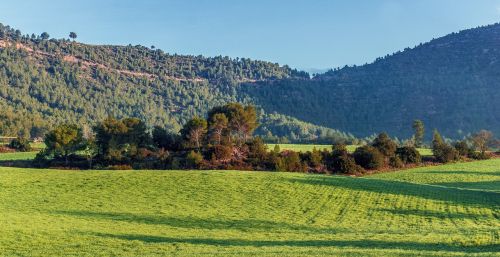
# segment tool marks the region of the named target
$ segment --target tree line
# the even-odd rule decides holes
[[[371,143],[359,147],[352,153],[348,152],[345,145],[340,142],[333,145],[331,149],[316,149],[307,152],[281,151],[278,146],[269,150],[262,139],[253,135],[259,124],[255,106],[230,103],[225,105],[213,107],[204,118],[195,116],[185,123],[179,133],[173,133],[163,127],[157,126],[151,129],[142,120],[135,118],[118,119],[109,117],[93,126],[79,126],[72,124],[63,124],[48,132],[45,138],[46,148],[37,155],[34,163],[39,167],[58,167],[62,166],[84,168],[135,169],[225,169],[282,171],[320,173],[362,174],[368,171],[418,165],[424,162],[446,162],[468,158],[481,159],[490,158],[487,149],[495,140],[490,132],[482,131],[470,140],[473,144],[463,141],[450,145],[435,130],[432,145],[434,157],[422,157],[415,145],[419,145],[423,132],[423,123],[416,121],[414,125],[415,131],[414,140],[408,141],[407,145],[399,145],[385,133],[378,134]]]

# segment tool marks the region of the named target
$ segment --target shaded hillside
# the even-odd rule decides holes
[[[302,120],[351,132],[358,136],[366,136],[375,132],[384,131],[404,138],[411,134],[411,121],[418,118],[424,121],[428,129],[437,128],[448,136],[458,138],[470,132],[485,128],[500,134],[500,25],[496,24],[452,34],[377,60],[373,63],[357,67],[347,67],[320,75],[311,80],[287,80],[256,83],[244,86],[244,91],[257,101],[264,109],[290,115]]]
[[[309,78],[309,74],[273,63],[240,58],[172,55],[157,49],[140,46],[97,46],[62,40],[49,39],[48,35],[34,36],[24,35],[18,30],[0,24],[0,134],[12,135],[18,132],[35,136],[42,134],[46,128],[62,122],[77,123],[93,123],[110,115],[118,117],[133,116],[144,120],[151,126],[156,125],[165,126],[176,132],[192,115],[203,115],[211,107],[235,101],[247,102],[251,100],[239,95],[236,87],[243,82],[253,82],[286,79],[300,79]],[[267,135],[285,136],[294,140],[311,139],[326,134],[343,136],[343,134],[335,130],[317,126],[275,113],[273,117],[262,117],[263,129],[258,130]],[[286,124],[277,120],[287,120]]]

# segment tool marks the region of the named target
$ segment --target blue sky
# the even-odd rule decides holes
[[[494,23],[500,21],[500,0],[422,0],[416,1],[396,0],[347,0],[343,1],[309,0],[250,0],[149,0],[138,1],[124,0],[87,0],[83,1],[57,0],[46,1],[34,0],[2,0],[0,11],[0,22],[18,28],[24,33],[40,33],[46,30],[53,37],[59,38],[66,37],[69,31],[77,32],[79,41],[92,44],[139,44],[147,46],[153,45],[167,52],[183,54],[224,55],[272,61],[298,68],[328,68],[370,62],[376,58],[458,30]]]

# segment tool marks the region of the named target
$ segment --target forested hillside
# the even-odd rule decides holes
[[[238,85],[243,82],[267,81],[285,79],[309,79],[309,74],[273,63],[236,58],[171,55],[153,47],[135,46],[99,46],[83,44],[65,39],[51,39],[47,32],[40,35],[24,35],[19,31],[0,24],[0,134],[9,135],[20,133],[34,137],[43,135],[47,129],[60,122],[91,124],[108,116],[114,116],[118,118],[130,116],[145,120],[149,126],[159,125],[176,131],[193,115],[203,116],[211,107],[233,101],[248,102],[252,100],[238,94]],[[278,136],[294,140],[304,140],[327,136],[344,137],[353,137],[335,130],[306,123],[271,111],[269,115],[262,112],[261,119],[262,127],[257,131],[261,134],[277,140]]]
[[[133,46],[88,45],[65,39],[51,39],[47,32],[40,35],[26,35],[7,26],[0,25],[0,135],[24,134],[34,137],[42,135],[55,124],[64,122],[92,124],[110,115],[119,118],[131,116],[143,119],[150,126],[159,125],[176,132],[193,115],[204,116],[210,108],[230,102],[252,103],[258,105],[261,126],[255,131],[270,141],[283,141],[283,136],[295,142],[320,138],[341,139],[353,142],[354,136],[365,137],[384,131],[401,138],[408,138],[412,133],[411,124],[414,119],[423,120],[428,130],[436,128],[448,137],[459,138],[480,129],[488,129],[500,135],[500,25],[496,24],[451,34],[377,60],[370,64],[333,70],[310,79],[307,73],[273,63],[242,58],[190,56],[169,54],[153,47]]]
[[[377,60],[373,63],[357,67],[347,67],[330,71],[311,80],[284,80],[249,84],[243,87],[247,93],[266,109],[293,116],[299,119],[351,132],[357,136],[366,136],[383,130],[400,137],[407,137],[412,133],[410,124],[413,119],[422,119],[429,129],[437,128],[449,137],[460,138],[468,133],[485,128],[500,134],[500,25],[496,24],[452,34]],[[274,101],[278,95],[280,101]]]

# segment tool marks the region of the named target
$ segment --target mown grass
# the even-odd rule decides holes
[[[464,163],[458,163],[451,165],[431,166],[413,169],[407,171],[403,171],[391,173],[384,173],[373,175],[372,177],[383,179],[388,179],[400,181],[425,184],[468,189],[486,190],[500,192],[500,163],[497,159],[487,160],[487,161]]]
[[[315,148],[318,150],[328,149],[327,150],[331,151],[332,145],[312,144],[267,144],[268,147],[271,151],[277,145],[279,145],[281,151],[282,150],[290,150],[298,152],[302,152],[311,151]],[[348,151],[352,152],[356,149],[357,145],[348,145],[347,147]]]
[[[0,255],[11,256],[497,256],[500,249],[500,194],[497,189],[500,169],[500,159],[487,161],[455,164],[396,172],[361,178],[284,173],[228,171],[79,171],[0,168]],[[461,183],[465,181],[488,184],[488,190],[472,187],[442,186],[438,183]]]
[[[38,152],[15,152],[13,153],[0,153],[0,161],[11,161],[26,160],[30,160],[34,159],[37,153]]]
[[[311,151],[315,148],[318,150],[322,150],[324,149],[331,150],[332,145],[324,145],[304,144],[277,144],[280,146],[280,150],[292,150],[298,152],[304,152]],[[432,155],[432,151],[431,149],[423,148],[418,148],[417,150],[419,151],[421,155],[426,156],[430,156]],[[358,146],[356,145],[347,145],[347,150],[350,152],[354,152]],[[270,150],[274,149],[274,148],[276,144],[267,144]]]

